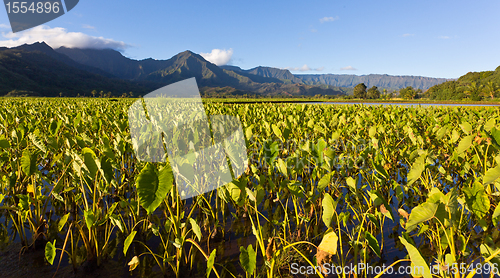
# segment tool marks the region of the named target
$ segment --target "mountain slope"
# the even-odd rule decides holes
[[[54,51],[63,54],[79,64],[94,67],[122,79],[136,80],[152,72],[160,69],[163,67],[164,61],[159,61],[151,59],[148,59],[140,61],[130,59],[124,56],[118,51],[110,49],[104,49],[100,50],[94,49],[84,49],[60,47]]]
[[[313,74],[309,75],[295,75],[307,84],[325,84],[333,86],[346,87],[353,87],[360,83],[364,83],[368,87],[376,86],[380,88],[395,89],[405,88],[409,86],[419,89],[425,90],[435,85],[448,81],[448,79],[442,78],[435,78],[416,76],[395,76],[375,74],[365,75],[360,76],[354,75],[319,74]]]
[[[268,95],[296,95],[327,94],[332,95],[343,94],[342,91],[332,89],[327,86],[296,86],[284,84],[278,79],[255,75],[245,72],[241,72],[223,69],[207,61],[201,56],[190,51],[180,53],[167,60],[159,60],[147,59],[138,61],[127,58],[117,51],[111,50],[88,50],[61,48],[56,52],[43,42],[14,48],[0,48],[0,95],[4,95],[14,90],[23,91],[28,91],[30,95],[55,96],[62,96],[90,95],[93,90],[107,92],[118,95],[132,91],[136,95],[142,95],[160,87],[188,78],[195,77],[202,92],[210,90],[217,92],[237,92],[237,94]]]
[[[110,91],[115,95],[119,95],[132,91],[136,94],[143,94],[153,89],[154,86],[147,87],[139,85],[123,80],[110,78],[90,72],[71,66],[52,57],[39,50],[28,51],[26,47],[20,47],[16,48],[0,48],[0,95],[4,95],[13,90],[22,90],[31,91],[44,96],[68,96],[85,95],[90,96],[91,90],[104,91],[105,94]],[[44,48],[42,44],[37,46]],[[67,61],[69,63],[75,63],[72,61]]]
[[[55,51],[66,55],[77,62],[85,65],[98,68],[108,73],[123,79],[134,80],[147,80],[167,84],[187,78],[192,77],[196,77],[200,86],[233,86],[239,89],[251,89],[256,86],[254,83],[271,83],[275,82],[282,83],[279,79],[271,78],[250,74],[237,67],[219,67],[207,61],[201,56],[190,51],[185,51],[174,56],[167,60],[156,60],[152,59],[138,60],[133,60],[123,56],[120,52],[109,49],[104,50],[84,49],[73,49],[62,47]]]
[[[123,79],[139,81],[145,81],[165,85],[170,84],[188,78],[195,77],[200,88],[212,95],[219,95],[223,93],[227,93],[240,95],[245,94],[283,95],[318,94],[326,94],[330,95],[343,94],[343,92],[327,86],[320,88],[312,89],[318,86],[305,86],[299,87],[286,85],[278,77],[294,78],[289,71],[262,67],[249,70],[244,70],[235,66],[225,66],[219,67],[197,54],[190,51],[184,51],[167,60],[146,59],[137,61],[125,57],[119,52],[112,50],[100,50],[60,48],[56,51],[64,54],[79,63],[98,68]],[[281,76],[275,74],[281,72]],[[252,72],[261,74],[253,74]]]
[[[261,66],[247,70],[248,73],[261,76],[283,80],[287,80],[292,83],[294,84],[298,84],[303,83],[303,81],[295,76],[288,70],[281,69],[269,67],[264,67]]]
[[[474,100],[479,100],[482,98],[496,98],[500,97],[500,66],[493,71],[471,72],[467,73],[456,80],[449,81],[432,87],[427,91],[427,96],[432,99],[442,100],[447,99],[461,99],[468,98]]]
[[[191,77],[196,77],[199,87],[232,87],[237,90],[256,92],[268,92],[271,83],[286,84],[328,85],[333,89],[339,91],[346,91],[342,87],[352,88],[362,82],[369,87],[373,86],[390,89],[398,89],[410,86],[424,90],[432,86],[447,81],[447,79],[415,76],[395,76],[371,74],[363,76],[327,74],[301,75],[294,75],[288,70],[269,67],[258,67],[246,70],[236,66],[217,66],[207,61],[201,56],[190,51],[180,53],[167,60],[156,60],[152,59],[138,60],[129,59],[116,50],[73,49],[61,47],[55,51],[66,55],[75,61],[84,65],[97,68],[122,79],[140,81],[144,80],[164,85]]]
[[[65,55],[57,52],[44,42],[38,42],[31,44],[25,44],[17,47],[11,48],[13,49],[22,50],[28,52],[33,52],[37,51],[43,53],[52,58],[59,61],[64,63],[72,67],[82,70],[97,74],[112,78],[117,77],[109,73],[98,68],[90,66],[77,62]],[[3,48],[6,49],[8,48]]]

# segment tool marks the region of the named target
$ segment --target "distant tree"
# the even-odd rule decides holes
[[[367,97],[367,93],[366,89],[367,89],[366,85],[364,83],[360,83],[354,87],[354,91],[353,94],[354,98],[358,98],[365,99]]]
[[[467,86],[467,90],[466,88],[465,94],[467,94],[471,100],[475,101],[479,101],[482,100],[481,91],[482,85],[480,85],[478,86],[476,82],[471,82],[471,84]]]
[[[488,81],[484,88],[485,92],[491,97],[492,100],[495,96],[496,97],[498,90],[498,86],[494,83],[492,81]]]
[[[95,98],[95,96],[97,93],[97,91],[96,90],[92,90],[91,94],[93,95],[91,96]]]
[[[408,87],[401,89],[400,89],[399,93],[399,97],[405,99],[413,99],[416,97],[417,93],[417,92],[413,87],[409,86]]]
[[[424,95],[422,89],[421,90],[420,88],[416,90],[415,98],[420,98],[424,97]]]
[[[369,89],[368,88],[367,94],[367,98],[370,99],[379,99],[380,97],[380,92],[376,86],[374,86]]]

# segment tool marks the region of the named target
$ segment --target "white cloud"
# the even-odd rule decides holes
[[[9,25],[5,24],[0,24],[0,29],[10,29],[11,27]]]
[[[346,66],[348,67],[344,67],[340,68],[341,71],[346,70],[357,70],[357,69],[351,66]]]
[[[311,68],[306,64],[305,64],[301,67],[289,67],[283,68],[292,71],[323,71],[324,69],[324,67],[316,68]]]
[[[95,27],[88,24],[83,24],[82,27],[86,29],[96,30],[95,29]]]
[[[440,36],[437,38],[442,39],[451,39],[451,37],[447,36]]]
[[[335,21],[340,19],[339,16],[335,16],[337,17],[324,17],[318,20],[322,23]]]
[[[407,34],[403,34],[402,37],[407,37],[416,36],[414,34],[406,33]]]
[[[231,59],[233,52],[232,48],[228,49],[230,50],[220,49],[214,49],[209,53],[201,53],[200,55],[205,59],[210,62],[215,64],[218,66],[227,64]]]
[[[318,30],[313,28],[314,29],[309,30],[313,33],[319,32],[318,31]]]
[[[129,45],[121,41],[116,41],[112,39],[108,39],[103,37],[95,37],[79,32],[69,32],[64,28],[59,27],[53,28],[42,25],[22,32],[16,33],[9,32],[9,33],[2,32],[2,36],[8,40],[0,40],[0,46],[7,47],[14,47],[25,44],[30,44],[43,41],[53,48],[58,48],[62,46],[70,48],[81,48],[104,49],[109,48],[122,51],[129,47]]]

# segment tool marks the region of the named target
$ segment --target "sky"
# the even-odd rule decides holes
[[[45,41],[54,48],[62,46],[85,48],[112,48],[120,51],[126,56],[133,59],[167,59],[187,49],[200,54],[213,63],[235,65],[245,69],[261,66],[285,68],[297,74],[380,74],[456,78],[471,71],[493,70],[500,65],[500,0],[452,1],[428,0],[412,1],[403,0],[391,1],[356,0],[346,1],[279,1],[178,1],[80,0],[79,4],[66,14],[41,26],[12,34],[6,10],[0,10],[0,46],[10,47],[38,41]]]

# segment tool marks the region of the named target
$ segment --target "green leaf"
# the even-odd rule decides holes
[[[7,139],[3,138],[1,138],[0,141],[0,148],[5,149],[10,148],[10,143]]]
[[[467,150],[472,144],[472,141],[474,137],[474,135],[470,135],[463,138],[458,145],[457,149],[457,153],[460,154],[461,154]]]
[[[333,176],[333,172],[331,172],[325,175],[319,180],[317,188],[320,193],[323,192],[326,187],[330,184],[332,176]]]
[[[418,224],[422,223],[431,219],[435,216],[439,206],[439,204],[430,202],[426,202],[416,207],[411,211],[409,219],[405,227],[408,233],[409,232],[410,232],[416,228]]]
[[[145,167],[141,171],[136,180],[136,187],[140,205],[146,210],[148,214],[152,214],[161,203],[171,189],[173,184],[173,176],[171,167],[168,165],[166,166],[158,172],[153,164],[147,163]]]
[[[27,195],[19,194],[16,196],[19,198],[19,202],[18,205],[21,210],[24,211],[28,210],[30,207],[30,199]]]
[[[277,161],[278,170],[285,176],[288,176],[287,170],[287,166],[285,162],[284,162],[280,157]]]
[[[368,194],[373,202],[373,205],[376,207],[381,206],[380,209],[381,213],[385,216],[394,221],[394,216],[392,210],[392,209],[387,202],[382,196],[378,190],[374,191],[367,191]],[[384,207],[382,208],[381,204]]]
[[[494,118],[492,118],[488,120],[484,125],[484,130],[488,132],[494,127],[496,123],[496,119]]]
[[[83,158],[85,165],[89,171],[92,178],[96,178],[96,174],[99,169],[98,165],[96,163],[96,156],[94,152],[89,148],[83,148],[82,150]]]
[[[133,241],[134,238],[137,232],[138,231],[132,231],[127,237],[124,242],[124,246],[123,251],[124,255],[126,256],[128,249]]]
[[[252,129],[253,125],[252,125],[248,127],[247,127],[245,131],[246,139],[249,140],[250,140],[253,134]]]
[[[331,227],[331,222],[334,214],[335,208],[335,204],[333,199],[329,193],[326,193],[322,201],[323,212],[322,219],[325,224],[326,227]]]
[[[39,149],[44,153],[48,152],[47,151],[45,146],[43,142],[34,134],[29,134],[28,136],[32,143]]]
[[[207,278],[209,277],[213,267],[215,261],[216,253],[216,249],[214,249],[211,253],[208,259],[207,264],[207,268],[206,275],[207,273]]]
[[[376,253],[378,257],[381,257],[380,248],[379,244],[377,240],[370,232],[366,231],[365,232],[365,237],[367,240],[371,249]]]
[[[62,217],[59,219],[58,226],[58,231],[60,232],[66,223],[70,214],[71,213],[68,213],[66,214]]]
[[[125,231],[125,226],[124,226],[122,221],[121,220],[117,215],[113,214],[112,213],[109,217],[111,222],[114,226],[118,226],[118,227],[122,233]]]
[[[496,226],[500,220],[500,204],[497,204],[497,205],[494,211],[492,216],[493,224]]]
[[[494,140],[492,140],[495,146],[500,147],[500,130],[498,130],[494,127],[493,127],[490,132],[491,133],[486,133]]]
[[[410,243],[403,237],[400,236],[399,238],[401,242],[406,248],[410,257],[412,264],[413,268],[412,269],[412,276],[415,277],[419,277],[423,276],[425,278],[432,278],[428,264],[424,259],[416,247]],[[417,272],[423,269],[423,273],[419,273]]]
[[[243,246],[240,246],[240,257],[239,257],[241,265],[247,274],[248,273],[253,273],[256,267],[256,255],[257,255],[252,246],[250,244],[246,250]]]
[[[496,167],[488,169],[483,178],[483,183],[484,185],[492,183],[497,180],[500,176],[500,165],[497,165]]]
[[[89,209],[89,210],[84,211],[84,216],[87,228],[90,230],[90,228],[94,225],[96,218],[95,220],[95,216],[92,210]]]
[[[199,226],[194,219],[190,218],[189,219],[189,220],[191,224],[193,231],[197,237],[200,242],[202,237],[200,226],[199,228]]]
[[[426,155],[420,155],[415,161],[412,165],[412,167],[409,172],[407,176],[407,186],[411,185],[419,179],[421,175],[425,168]]]
[[[466,188],[462,188],[465,195],[465,199],[468,209],[472,211],[480,220],[485,216],[488,211],[490,207],[490,202],[487,194],[484,189],[484,187],[480,182],[475,182],[473,186]]]
[[[281,131],[276,125],[272,124],[271,126],[274,133],[278,138],[282,138],[282,133]]]
[[[21,158],[21,170],[25,173],[26,177],[31,175],[35,172],[37,168],[36,165],[36,156],[31,154],[31,152],[27,149],[25,149]]]
[[[46,243],[45,250],[45,257],[48,262],[52,265],[56,256],[56,250],[55,245],[56,241],[55,239],[53,243],[49,241],[49,242]]]
[[[496,252],[499,250],[496,248],[492,248],[486,244],[485,245],[484,243],[480,245],[480,251],[484,258],[488,258]],[[488,262],[492,268],[490,269],[498,269],[498,267],[500,264],[500,255],[497,255],[494,257]]]
[[[442,127],[437,131],[436,136],[437,139],[440,140],[445,136],[448,131],[448,130],[447,126],[444,126]]]
[[[347,185],[351,188],[354,193],[356,190],[356,182],[352,177],[348,177],[346,180]]]
[[[472,132],[473,128],[471,124],[467,122],[463,122],[460,126],[464,132],[468,134],[468,133]]]
[[[373,160],[372,164],[376,170],[377,174],[378,174],[385,178],[386,179],[390,178],[389,177],[389,174],[387,172],[383,167],[383,166],[377,163],[376,164]]]

